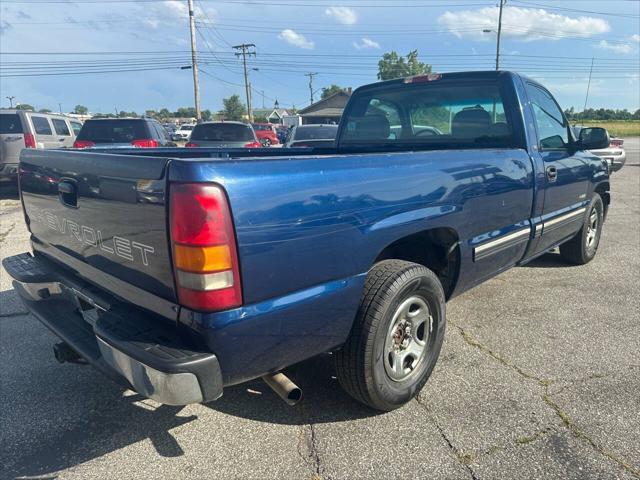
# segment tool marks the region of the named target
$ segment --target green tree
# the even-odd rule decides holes
[[[196,117],[196,114],[195,107],[179,107],[175,113],[175,116],[178,117],[187,118],[191,118]]]
[[[201,111],[201,116],[203,121],[209,121],[211,120],[213,116],[212,112],[208,109],[204,109],[206,110]]]
[[[158,112],[158,116],[163,119],[167,119],[173,117],[173,115],[167,108],[163,108]]]
[[[345,90],[345,89],[335,84],[331,84],[331,86],[327,87],[323,87],[322,90],[321,99],[325,99],[341,91]]]
[[[125,111],[119,111],[118,113],[118,117],[121,118],[126,118],[130,117],[137,118],[138,116],[138,114],[137,113],[133,111],[129,112]]]
[[[43,108],[37,111],[40,113],[51,113],[52,111],[52,110],[45,108]]]
[[[409,52],[406,58],[397,54],[397,52],[393,51],[384,54],[378,64],[379,71],[377,76],[379,80],[387,80],[406,77],[416,75],[431,73],[431,65],[418,61],[418,54],[417,49]]]
[[[224,116],[226,120],[242,120],[244,115],[245,115],[246,109],[245,105],[240,101],[240,97],[237,95],[232,95],[231,97],[223,99],[224,111]]]
[[[33,111],[35,110],[33,106],[29,104],[23,103],[18,103],[15,108],[19,110],[29,110]]]
[[[152,110],[146,110],[144,115],[146,116],[144,117],[156,118],[158,117],[158,113],[156,110],[150,109]]]
[[[88,112],[88,108],[83,105],[77,104],[74,109],[74,113],[81,115],[86,115]]]

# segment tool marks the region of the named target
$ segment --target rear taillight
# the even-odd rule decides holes
[[[245,148],[262,148],[262,144],[258,141],[253,141],[255,142],[251,142],[244,145]]]
[[[197,144],[193,142],[187,142],[185,145],[185,147],[189,148],[193,148],[198,147],[198,144]]]
[[[234,308],[242,305],[242,291],[235,237],[230,210],[224,191],[216,184],[173,184],[170,189],[170,223],[174,264],[179,303],[197,311],[214,311]]]
[[[95,143],[91,141],[83,140],[75,140],[73,146],[73,148],[82,149],[87,148],[91,148],[95,146]]]
[[[159,143],[157,140],[153,139],[138,139],[133,141],[132,140],[131,145],[137,148],[155,148],[159,147]]]
[[[610,142],[610,147],[620,147],[623,145],[624,141],[623,139],[611,139]]]
[[[36,144],[34,135],[29,133],[24,133],[24,138],[25,148],[36,148]]]

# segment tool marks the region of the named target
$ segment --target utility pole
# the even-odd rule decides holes
[[[499,17],[497,35],[496,59],[496,71],[499,70],[500,45],[501,35],[502,21],[503,7],[507,0],[500,0],[499,11]]]
[[[256,56],[255,50],[251,51],[251,48],[255,49],[255,44],[246,44],[244,43],[240,45],[232,46],[233,50],[234,49],[239,51],[234,54],[238,57],[242,56],[243,61],[244,73],[244,78],[246,95],[247,107],[247,114],[249,122],[253,122],[253,116],[251,104],[251,96],[250,92],[251,88],[250,84],[248,80],[247,62],[246,60],[247,56]]]
[[[587,104],[590,88],[590,84],[592,76],[592,73],[594,61],[594,57],[592,57],[589,75],[588,82],[587,90],[586,92],[585,101],[583,109],[583,113],[586,110]]]
[[[10,102],[10,108],[13,108],[13,101],[15,98],[15,96],[8,96],[4,97],[7,98]]]
[[[304,75],[309,77],[310,101],[312,105],[314,103],[314,99],[313,94],[314,94],[313,87],[313,77],[319,73],[315,72],[310,72]]]
[[[261,90],[262,100],[262,109],[265,109],[265,97],[264,90]]]
[[[191,47],[192,67],[194,86],[194,98],[196,115],[196,119],[198,123],[202,120],[200,105],[200,98],[198,74],[196,47],[195,21],[193,0],[188,0],[188,7],[190,31]]]
[[[62,111],[62,105],[61,103],[57,104],[59,105],[59,110],[60,114],[64,113]]]

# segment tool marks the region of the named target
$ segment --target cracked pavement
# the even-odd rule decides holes
[[[12,291],[8,277],[0,268],[0,471],[0,478],[39,477],[68,479],[115,478],[334,479],[409,478],[460,479],[544,478],[549,479],[640,479],[640,471],[640,209],[640,140],[627,138],[628,164],[612,178],[612,204],[597,259],[583,267],[566,267],[555,254],[549,254],[527,266],[512,269],[448,303],[448,330],[439,363],[418,398],[399,410],[382,415],[351,400],[338,386],[328,354],[292,367],[286,372],[303,388],[305,399],[295,407],[289,407],[258,380],[228,389],[217,403],[184,407],[163,406],[117,387],[88,367],[56,364],[50,349],[55,337],[28,315]],[[28,250],[28,239],[18,200],[6,194],[0,201],[0,252],[2,257]]]

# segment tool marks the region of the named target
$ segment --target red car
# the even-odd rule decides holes
[[[272,145],[280,144],[278,137],[275,125],[268,123],[253,123],[252,125],[258,139],[261,143],[263,147],[268,147]]]

